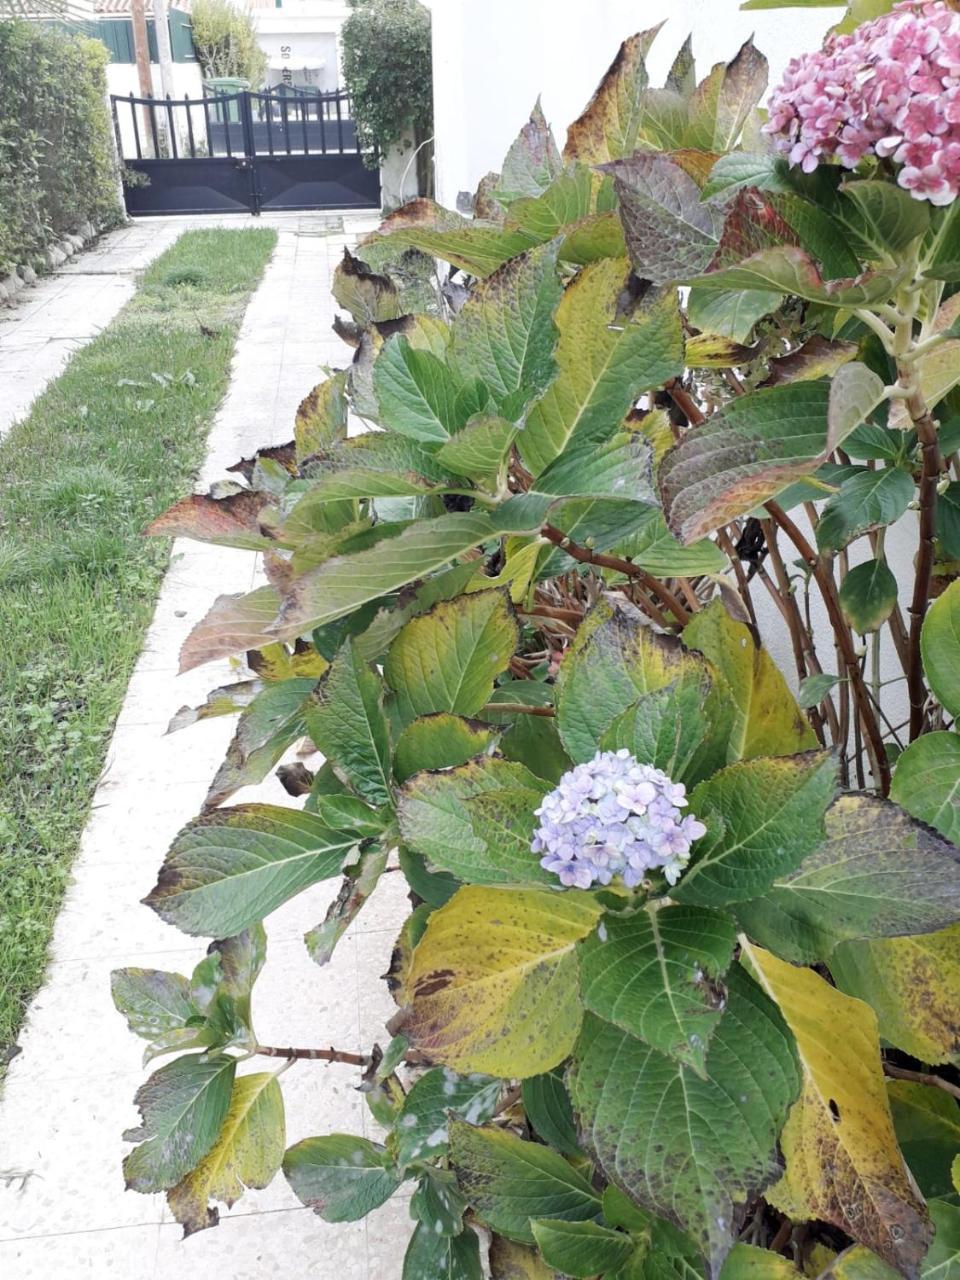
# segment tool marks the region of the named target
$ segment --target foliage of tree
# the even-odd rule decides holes
[[[258,42],[254,19],[249,11],[226,0],[195,0],[190,12],[194,47],[205,79],[236,77],[247,80],[253,88],[259,88],[264,83],[267,67],[267,59]]]
[[[686,45],[661,89],[648,85],[649,32],[628,38],[560,151],[538,107],[477,199],[473,220],[419,199],[390,217],[337,270],[338,332],[356,348],[351,368],[331,373],[299,407],[292,440],[238,464],[246,485],[182,500],[152,531],[259,551],[269,580],[250,594],[220,597],[183,645],[183,669],[245,651],[251,678],[217,690],[175,725],[235,710],[239,727],[200,816],[177,836],[147,902],[168,923],[214,943],[193,976],[128,968],[113,975],[116,1003],[161,1065],[137,1095],[144,1122],[124,1163],[129,1187],[164,1192],[187,1232],[216,1224],[213,1208],[282,1172],[299,1198],[332,1223],[360,1219],[406,1183],[415,1184],[404,1280],[480,1280],[479,1223],[492,1232],[491,1275],[621,1280],[948,1277],[959,1264],[957,958],[960,947],[960,563],[955,488],[944,463],[958,447],[960,201],[937,209],[900,189],[887,162],[800,171],[768,148],[754,109],[767,83],[766,61],[750,42],[699,82]],[[258,1041],[250,1008],[270,914],[309,886],[342,875],[340,890],[304,943],[322,966],[396,858],[413,903],[398,937],[388,982],[398,1008],[383,1046],[277,1048]],[[385,1139],[322,1133],[284,1148],[282,1083],[246,1064],[252,1055],[352,1066]],[[913,507],[919,515],[909,623],[890,589],[884,533]],[[223,804],[306,738],[318,752],[278,771],[295,805]],[[762,589],[791,640],[799,700],[762,644],[754,595]],[[912,715],[900,726],[870,660],[881,636],[902,665]],[[813,632],[808,596],[823,600],[832,635]],[[380,429],[347,437],[350,414]],[[866,574],[849,562],[855,544],[869,551]]]
[[[367,153],[384,152],[411,131],[419,144],[432,134],[431,20],[429,11],[417,0],[350,0],[351,12],[341,28],[342,66],[345,86],[350,93],[361,146]]]
[[[106,95],[107,51],[101,42],[24,21],[0,21],[0,276],[18,265],[26,265],[53,240],[77,229],[85,220],[103,226],[120,218],[116,171]]]

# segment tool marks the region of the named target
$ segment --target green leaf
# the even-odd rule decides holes
[[[292,1189],[302,1203],[328,1222],[357,1221],[384,1203],[400,1185],[401,1177],[396,1170],[388,1166],[385,1148],[363,1138],[342,1134],[304,1139],[288,1149],[283,1159],[283,1172]]]
[[[413,957],[407,984],[412,1002],[391,1028],[404,1033],[426,1060],[439,1059],[460,1072],[478,1071],[519,1079],[547,1071],[568,1056],[580,1027],[581,1015],[575,946],[595,925],[601,910],[589,896],[580,893],[467,886],[431,915]]]
[[[268,1185],[280,1168],[285,1147],[285,1124],[283,1099],[279,1084],[272,1072],[238,1077],[234,1083],[229,1107],[216,1143],[195,1168],[166,1195],[175,1219],[184,1227],[184,1236],[218,1224],[219,1212],[208,1207],[208,1200],[219,1200],[231,1207],[242,1196],[244,1188],[261,1189]]]
[[[417,718],[405,727],[398,738],[395,751],[394,772],[398,782],[402,783],[418,772],[444,769],[459,766],[486,752],[495,737],[493,731],[474,725],[459,717],[444,713]]]
[[[626,540],[618,545],[620,554],[628,556],[641,568],[657,577],[690,577],[722,572],[728,563],[726,557],[716,544],[705,538],[685,547],[669,532],[660,509],[652,508],[643,512],[639,526]]]
[[[699,659],[683,650],[679,643],[647,626],[633,606],[603,598],[588,614],[561,666],[557,682],[557,718],[560,735],[572,759],[578,763],[593,757],[610,725],[641,696],[669,685],[686,674],[697,680],[705,670]]]
[[[558,335],[551,319],[562,294],[556,268],[557,244],[547,244],[512,259],[475,287],[457,316],[453,329],[448,358],[452,368],[463,383],[479,377],[509,419],[519,414],[526,403],[544,389],[554,373],[553,353]]]
[[[620,432],[606,443],[574,446],[565,450],[537,479],[536,486],[538,493],[598,498],[625,498],[653,505],[657,501],[652,485],[652,451],[649,443],[640,432]]]
[[[460,1187],[479,1219],[493,1230],[520,1243],[535,1243],[530,1220],[545,1219],[579,1222],[596,1219],[600,1214],[600,1199],[588,1180],[559,1154],[540,1144],[524,1141],[504,1130],[473,1127],[455,1120],[450,1127],[450,1160]]]
[[[507,204],[523,197],[535,197],[542,194],[562,171],[562,160],[538,98],[527,123],[511,146],[504,160],[497,188],[497,198]]]
[[[805,678],[801,683],[797,699],[798,705],[803,709],[818,706],[835,686],[839,683],[839,677],[826,673],[819,673]]]
[[[515,424],[495,415],[478,415],[473,418],[438,450],[434,457],[440,464],[459,475],[480,481],[497,476],[513,442],[518,429]]]
[[[444,362],[429,350],[414,348],[405,336],[399,334],[392,337],[384,346],[374,365],[373,382],[383,426],[418,441],[442,443],[467,422],[469,415],[463,413],[458,397],[462,385]]]
[[[576,1157],[582,1155],[571,1102],[560,1071],[554,1071],[527,1078],[521,1084],[522,1104],[529,1123],[542,1140],[549,1146],[564,1155]]]
[[[525,765],[533,774],[549,783],[554,784],[572,767],[572,762],[564,749],[554,719],[524,714],[518,714],[500,740],[500,750],[505,759]]]
[[[302,575],[282,603],[278,620],[268,639],[292,638],[351,613],[360,606],[430,574],[474,547],[505,534],[531,534],[539,531],[545,512],[544,503],[531,503],[526,494],[518,500],[513,498],[489,515],[474,512],[454,513],[418,522],[371,548],[347,555],[339,555]]]
[[[225,757],[212,782],[204,802],[205,808],[219,805],[241,787],[260,784],[288,748],[307,733],[303,710],[317,682],[314,677],[293,677],[286,680],[278,680],[261,689],[242,712]]]
[[[901,254],[914,240],[926,233],[930,223],[929,207],[925,202],[914,200],[907,191],[893,183],[880,180],[860,180],[846,183],[841,189],[843,197],[855,207],[855,213],[846,212],[847,219],[852,221],[859,238],[877,251],[878,256],[884,259]]]
[[[939,496],[936,508],[936,532],[941,559],[960,559],[960,482],[954,481],[949,484]]]
[[[461,882],[447,872],[432,872],[427,869],[425,861],[421,855],[405,847],[401,846],[398,852],[398,859],[404,876],[413,892],[431,909],[445,904],[461,886]]]
[[[934,1239],[923,1263],[922,1280],[955,1280],[960,1271],[960,1210],[954,1205],[935,1201],[929,1206],[935,1229]]]
[[[451,712],[468,716],[477,714],[490,698],[496,677],[506,668],[519,642],[519,630],[507,591],[494,589],[474,593],[437,604],[427,613],[408,622],[391,645],[384,666],[384,677],[396,694],[400,719],[407,722],[418,716],[438,712]]]
[[[331,829],[319,816],[279,806],[252,804],[217,810],[188,824],[175,839],[161,869],[157,885],[143,901],[163,919],[191,935],[225,938],[234,935],[258,922],[309,885],[336,875],[360,838],[356,832]]]
[[[790,755],[813,747],[816,743],[815,736],[799,710],[782,675],[767,652],[756,643],[749,628],[731,617],[718,600],[696,614],[684,630],[684,645],[701,653],[717,670],[729,689],[734,710],[734,722],[728,748],[727,761],[770,755]]]
[[[477,218],[467,219],[425,199],[417,199],[402,207],[382,222],[380,230],[361,245],[361,252],[369,254],[368,246],[386,240],[398,249],[410,247],[419,249],[480,278],[488,276],[507,260],[528,249],[534,241],[530,235],[518,229],[506,228],[499,223]]]
[[[777,877],[762,898],[739,904],[736,914],[747,934],[785,958],[803,963],[827,959],[836,943],[850,939],[925,933],[942,929],[960,918],[960,851],[892,803],[868,795],[845,795],[838,798],[825,815],[826,838],[793,872]]]
[[[537,820],[534,814],[547,785],[519,764],[491,757],[483,757],[443,772],[418,774],[406,783],[399,794],[397,809],[400,832],[405,843],[425,856],[434,867],[450,872],[463,882],[481,884],[551,884],[555,882],[529,850]]]
[[[407,1093],[395,1125],[392,1142],[395,1146],[397,1163],[401,1168],[418,1161],[431,1160],[446,1154],[448,1146],[448,1128],[451,1115],[475,1125],[491,1120],[500,1096],[501,1081],[488,1076],[476,1075],[460,1076],[446,1067],[437,1067],[420,1077]]]
[[[338,943],[375,890],[386,867],[389,851],[376,845],[364,851],[345,877],[336,897],[329,906],[323,921],[304,934],[304,943],[313,962],[322,966],[329,962]]]
[[[696,285],[700,289],[724,292],[738,289],[763,290],[795,295],[812,302],[845,309],[870,305],[890,298],[903,281],[908,270],[906,266],[867,272],[853,279],[825,281],[811,256],[801,248],[789,245],[766,249],[752,255],[736,265],[724,267],[698,275],[689,274],[677,283]]]
[[[737,342],[744,343],[748,341],[756,323],[779,307],[783,300],[782,293],[753,289],[739,289],[731,291],[715,291],[694,286],[688,291],[687,316],[691,325],[704,332],[728,337]]]
[[[141,1144],[124,1158],[123,1168],[126,1187],[143,1193],[157,1192],[174,1186],[198,1164],[214,1145],[229,1108],[237,1059],[223,1055],[189,1054],[176,1059],[159,1069],[138,1090],[134,1100],[141,1114],[142,1126],[124,1133],[124,1140]]]
[[[189,980],[181,974],[141,968],[126,968],[111,971],[111,994],[116,1008],[126,1019],[129,1030],[149,1041],[153,1041],[166,1032],[183,1028],[187,1021],[200,1013],[192,995]]]
[[[764,1249],[738,1242],[727,1257],[720,1275],[720,1280],[799,1280],[802,1274],[787,1258]]]
[[[562,241],[559,254],[560,260],[582,266],[605,258],[624,258],[627,252],[621,222],[615,210],[608,210],[583,219],[571,229]]]
[[[910,1081],[889,1080],[887,1087],[896,1134],[903,1154],[926,1199],[950,1195],[955,1190],[951,1172],[960,1150],[960,1114],[955,1101],[939,1089]]]
[[[938,223],[935,230],[931,226],[931,233],[925,242],[923,260],[923,275],[934,279],[955,282],[960,279],[960,209],[954,201],[948,207],[937,211]]]
[[[701,193],[701,200],[707,200],[722,192],[732,193],[746,187],[768,190],[785,191],[791,190],[788,177],[789,167],[785,158],[773,153],[754,153],[743,151],[732,151],[720,156],[711,170],[709,178]]]
[[[376,674],[360,659],[355,640],[348,639],[319,683],[304,713],[307,731],[317,747],[332,763],[339,776],[372,804],[382,805],[390,801],[391,753],[389,727],[382,705],[383,688]]]
[[[688,145],[716,153],[728,152],[738,140],[748,115],[756,106],[767,86],[768,66],[766,58],[755,47],[750,37],[729,64],[716,67],[698,88],[690,104],[691,116],[689,131],[685,140]]]
[[[733,1241],[736,1228],[735,1206],[762,1189],[778,1172],[776,1140],[800,1084],[790,1035],[773,1003],[736,967],[730,973],[729,1004],[713,1035],[707,1058],[707,1079],[699,1079],[692,1071],[610,1024],[588,1016],[576,1053],[570,1081],[573,1100],[585,1134],[606,1173],[639,1202],[690,1233],[717,1272]]]
[[[829,385],[822,382],[795,382],[756,391],[733,401],[701,426],[691,431],[667,454],[660,465],[659,480],[666,518],[671,531],[686,544],[753,510],[793,481],[815,471],[838,441],[828,426]]]
[[[921,637],[921,650],[925,675],[931,690],[947,712],[955,718],[960,717],[960,581],[955,581],[932,604],[924,621]]]
[[[722,979],[732,960],[736,937],[733,921],[726,915],[697,907],[648,905],[627,916],[606,915],[597,933],[590,936],[579,947],[582,998],[587,1009],[705,1077],[705,1059],[708,1046],[725,1007],[726,991]]]
[[[675,295],[668,295],[621,312],[621,298],[628,275],[628,264],[622,259],[605,259],[587,266],[565,290],[554,317],[560,334],[556,352],[558,376],[530,410],[518,443],[526,467],[536,476],[571,444],[585,446],[604,442],[612,436],[639,395],[681,372],[683,344]]]
[[[954,844],[960,844],[960,734],[945,732],[935,732],[924,735],[909,745],[898,759],[891,789],[891,798],[915,817],[928,823]]]
[[[463,1229],[463,1217],[467,1207],[459,1191],[454,1174],[447,1169],[432,1165],[421,1166],[419,1186],[411,1198],[410,1207],[411,1214],[434,1235],[457,1236]]]
[[[564,159],[575,159],[586,165],[597,165],[631,155],[640,143],[645,111],[645,95],[649,82],[645,59],[659,30],[659,26],[630,36],[624,41],[584,111],[569,127],[564,152]]]
[[[457,1280],[483,1280],[478,1237],[469,1227],[456,1236],[440,1234],[421,1221],[416,1226],[408,1244],[404,1259],[402,1280]]]
[[[507,225],[515,226],[542,244],[560,237],[569,227],[577,225],[590,215],[593,209],[594,175],[588,167],[574,164],[561,173],[541,195],[516,201],[509,209]]]
[[[671,685],[646,695],[616,719],[602,737],[600,744],[604,750],[627,749],[638,760],[663,770],[669,777],[690,787],[711,774],[725,763],[726,748],[733,712],[726,687],[714,686],[706,673],[684,673]]]
[[[696,843],[691,863],[671,896],[682,902],[713,907],[748,900],[767,890],[780,875],[797,867],[823,840],[823,818],[835,792],[837,763],[829,752],[811,751],[788,757],[757,758],[732,764],[695,788],[690,797],[690,811],[706,824],[708,833]]]
[[[613,174],[629,255],[638,274],[658,285],[705,270],[716,252],[723,226],[723,211],[717,204],[702,200],[699,187],[684,170],[665,155],[654,151],[640,151],[626,159],[604,166],[604,171]]]
[[[346,438],[348,411],[346,393],[346,374],[342,372],[330,376],[317,386],[300,402],[295,417],[295,444],[298,463]]]
[[[592,1221],[581,1222],[546,1219],[532,1220],[531,1227],[537,1245],[547,1264],[571,1277],[593,1278],[600,1272],[612,1272],[626,1263],[634,1251],[634,1245],[629,1236],[602,1226]]]
[[[917,936],[868,939],[842,943],[835,948],[829,960],[832,976],[841,990],[868,1003],[875,1011],[883,1039],[921,1061],[936,1065],[955,1061],[960,1040],[960,1024],[956,996],[960,979],[960,926],[953,925],[946,930]]]
[[[897,602],[898,594],[897,580],[884,560],[874,559],[855,566],[844,577],[839,593],[839,601],[842,613],[849,624],[862,635],[877,631],[891,614]]]
[[[824,506],[816,531],[818,548],[823,552],[838,551],[869,530],[886,526],[899,519],[914,496],[915,488],[912,478],[907,472],[896,467],[889,467],[873,471],[859,471],[843,482],[838,492],[832,495]]]

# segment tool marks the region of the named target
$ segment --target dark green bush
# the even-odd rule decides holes
[[[384,152],[411,130],[419,143],[432,133],[431,23],[429,11],[417,0],[350,0],[352,11],[342,26],[342,64],[345,84],[351,95],[360,144],[368,153]]]
[[[31,23],[14,20],[0,23],[0,274],[28,261],[54,239],[88,221],[100,226],[120,217],[115,164],[106,99],[107,49],[98,41],[66,34]]]

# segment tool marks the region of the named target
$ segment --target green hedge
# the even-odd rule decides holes
[[[88,220],[99,226],[120,218],[111,128],[106,99],[106,47],[97,41],[14,19],[0,24],[0,275],[34,259],[49,242]]]

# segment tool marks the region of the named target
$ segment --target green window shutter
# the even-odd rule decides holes
[[[112,63],[134,63],[134,56],[132,30],[132,23],[130,19],[117,20],[101,19],[97,24],[96,35],[106,46],[110,52]]]
[[[148,19],[146,24],[147,28],[149,59],[151,63],[156,63],[159,61],[156,37],[155,23],[155,19]]]
[[[192,38],[192,28],[188,15],[181,10],[171,8],[169,18],[172,55],[174,60],[178,62],[196,62],[196,54]]]

